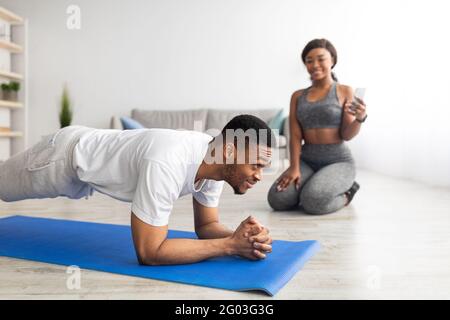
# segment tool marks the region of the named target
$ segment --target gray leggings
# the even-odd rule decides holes
[[[349,148],[343,143],[339,144],[306,144],[302,146],[302,154],[300,164],[301,177],[299,191],[292,182],[284,191],[277,192],[277,181],[272,185],[268,193],[268,200],[269,204],[274,210],[281,211],[295,209],[301,207],[304,212],[312,214],[324,214],[334,212],[345,206],[347,199],[344,193],[349,190],[353,183],[356,175],[354,161]]]

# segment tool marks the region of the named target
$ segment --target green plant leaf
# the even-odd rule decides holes
[[[63,92],[61,99],[61,107],[59,115],[60,127],[63,128],[71,125],[73,113],[71,109],[71,104],[69,96],[67,87],[64,87]]]

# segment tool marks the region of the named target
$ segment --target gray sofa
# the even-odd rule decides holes
[[[281,109],[275,109],[249,110],[228,110],[206,109],[184,110],[176,110],[170,111],[134,109],[131,112],[131,118],[137,121],[148,128],[157,128],[180,129],[194,130],[204,132],[214,136],[220,133],[225,124],[235,116],[239,114],[251,114],[256,116],[268,123],[276,116]],[[279,159],[285,159],[289,157],[288,139],[289,131],[289,122],[285,120],[281,134],[277,136],[276,147],[274,151],[278,152]],[[123,129],[119,116],[112,116],[110,128],[115,129]]]

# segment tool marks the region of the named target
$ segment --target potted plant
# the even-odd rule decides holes
[[[17,101],[18,97],[18,92],[20,89],[20,83],[18,82],[10,82],[9,86],[10,92],[9,91],[10,97],[9,95],[9,100],[16,101]]]
[[[1,91],[2,95],[1,99],[5,100],[9,100],[10,94],[10,85],[7,83],[2,83],[1,86]]]
[[[63,92],[61,100],[61,106],[59,115],[60,127],[63,128],[71,125],[72,120],[72,117],[73,113],[71,109],[71,104],[66,85],[63,90]]]

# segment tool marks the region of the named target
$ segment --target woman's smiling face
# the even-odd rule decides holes
[[[328,50],[323,48],[317,48],[310,51],[306,56],[305,61],[305,65],[309,74],[311,75],[311,80],[314,81],[320,80],[331,75],[331,71],[334,64],[333,58]]]

